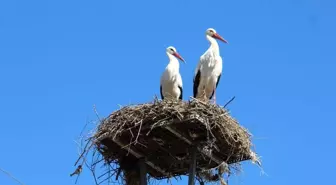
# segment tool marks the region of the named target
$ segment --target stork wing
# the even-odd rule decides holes
[[[200,58],[200,59],[195,70],[195,72],[193,82],[193,95],[195,99],[196,97],[198,92],[196,91],[198,91],[198,87],[200,82],[201,72],[201,66],[204,61],[204,56],[203,54]]]
[[[217,88],[218,85],[221,77],[221,74],[220,74],[217,79],[216,86],[215,88]],[[215,89],[214,91],[213,89],[211,96],[208,98],[211,99],[213,97]]]
[[[161,98],[163,101],[164,97],[162,91],[162,85],[160,85],[160,90]]]
[[[180,89],[180,94],[179,99],[182,100],[183,98],[183,88],[180,86],[177,87]]]
[[[196,97],[198,92],[198,88],[200,81],[201,72],[199,69],[197,73],[196,74],[196,75],[194,79],[193,88],[193,95],[195,99]]]
[[[162,86],[163,82],[164,72],[161,76],[160,81],[160,92],[161,98],[163,101],[164,97],[162,91]]]
[[[182,101],[183,95],[183,84],[182,79],[180,74],[178,74],[177,78],[177,82],[176,80],[179,90],[180,88],[180,94],[179,99],[181,99]]]
[[[222,73],[222,68],[223,64],[222,66],[223,61],[222,63],[222,57],[218,56],[216,58],[216,62],[217,66],[216,64],[214,71],[217,76],[220,76]]]
[[[216,58],[217,62],[216,69],[215,67],[214,71],[217,76],[216,87],[214,88],[217,88],[222,74],[222,59],[220,56]],[[214,93],[214,91],[213,91],[210,97],[210,99],[213,97]]]
[[[203,62],[202,56],[201,56],[199,61],[196,67],[194,74],[194,79],[195,81],[195,76],[196,78],[198,72],[199,72],[201,65]]]

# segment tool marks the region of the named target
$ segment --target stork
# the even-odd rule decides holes
[[[210,46],[206,52],[201,56],[198,64],[195,70],[193,82],[193,94],[194,98],[202,98],[209,99],[213,98],[214,103],[216,103],[216,89],[220,80],[222,72],[222,59],[220,55],[219,47],[216,39],[223,41],[225,43],[229,43],[212,28],[208,28],[206,31],[206,39],[210,42]]]
[[[169,62],[164,71],[161,77],[160,84],[160,90],[161,98],[162,100],[166,98],[177,100],[179,99],[182,100],[183,94],[183,87],[182,80],[181,76],[179,72],[179,63],[178,59],[179,59],[183,62],[185,62],[184,60],[179,54],[173,46],[169,46],[166,50],[166,53],[169,59]]]

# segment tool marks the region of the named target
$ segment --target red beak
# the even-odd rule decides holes
[[[176,51],[173,55],[185,63],[184,59],[183,59]]]
[[[217,33],[214,33],[213,37],[216,39],[223,41],[223,42],[228,44],[228,42],[222,37]]]

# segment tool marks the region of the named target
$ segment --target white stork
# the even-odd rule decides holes
[[[184,60],[178,53],[174,47],[171,46],[166,49],[166,53],[169,59],[169,62],[164,71],[161,77],[160,84],[160,89],[161,99],[167,98],[174,99],[181,99],[182,101],[183,91],[182,79],[179,71],[179,63],[178,59],[179,59],[184,62],[186,62]]]
[[[193,89],[193,94],[195,98],[201,98],[210,99],[213,97],[214,102],[216,102],[216,89],[220,80],[222,72],[222,59],[220,55],[219,47],[216,39],[223,41],[225,43],[229,43],[225,39],[218,34],[213,28],[208,28],[206,31],[206,39],[210,42],[210,46],[206,52],[200,57],[200,60],[195,70]]]

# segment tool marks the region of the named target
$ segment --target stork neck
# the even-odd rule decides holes
[[[169,64],[167,64],[178,70],[179,68],[179,62],[177,58],[169,53],[167,53],[167,55],[169,59]]]
[[[216,40],[216,39],[213,38],[213,37],[206,35],[207,40],[211,43],[210,44],[209,50],[211,50],[215,55],[219,55],[220,53],[218,44]]]

